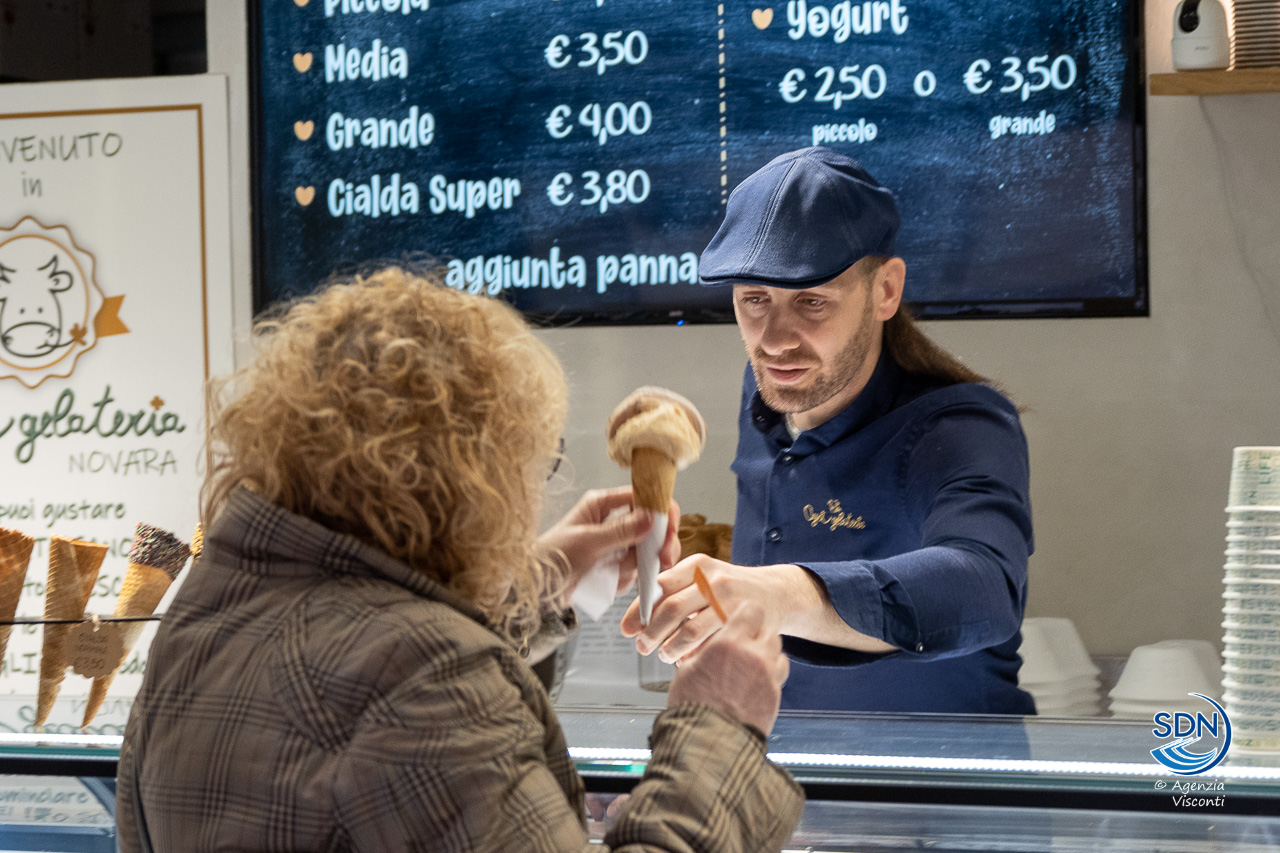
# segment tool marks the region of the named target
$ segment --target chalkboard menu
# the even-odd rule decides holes
[[[507,298],[528,315],[555,322],[665,323],[732,319],[728,293],[696,285],[698,256],[716,230],[732,187],[779,153],[821,144],[856,158],[896,194],[904,219],[897,247],[908,267],[907,297],[924,316],[1064,316],[1146,314],[1144,207],[1137,0],[807,2],[794,0],[258,0],[252,11],[257,306],[311,290],[325,275],[369,261],[431,255],[446,263],[451,286]]]

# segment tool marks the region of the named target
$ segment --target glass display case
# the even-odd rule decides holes
[[[1027,851],[1160,851],[1246,853],[1280,848],[1280,768],[1273,759],[1229,751],[1226,760],[1202,776],[1176,777],[1153,759],[1150,750],[1157,744],[1149,724],[1103,720],[927,715],[783,713],[768,741],[772,758],[789,769],[805,789],[808,803],[789,850],[820,851]],[[0,851],[114,851],[114,779],[121,738],[108,736],[7,733],[0,736]],[[602,838],[622,800],[643,774],[654,710],[560,706],[558,710],[576,763],[586,782],[592,836]]]

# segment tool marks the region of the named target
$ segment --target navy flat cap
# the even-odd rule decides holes
[[[804,289],[826,283],[867,255],[891,256],[900,219],[892,194],[875,180],[858,162],[824,147],[810,147],[779,156],[744,180],[729,196],[724,221],[699,260],[700,284],[709,286],[749,283]]]

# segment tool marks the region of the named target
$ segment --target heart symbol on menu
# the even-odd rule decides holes
[[[773,19],[773,8],[757,9],[752,11],[752,22],[759,30],[763,30],[769,27]]]
[[[293,56],[293,62],[294,66],[299,73],[305,73],[310,69],[313,59],[313,55],[310,51],[306,53],[295,53]]]
[[[293,126],[295,134],[299,140],[306,141],[312,136],[315,126],[313,121],[296,121]]]
[[[315,194],[315,186],[308,186],[306,187],[297,187],[295,190],[295,197],[300,205],[307,207],[314,200]]]

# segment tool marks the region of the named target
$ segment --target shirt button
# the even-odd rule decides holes
[[[922,643],[918,643],[916,647],[916,651],[919,652],[923,652],[924,650],[924,644]]]
[[[764,415],[754,415],[754,422],[758,424],[763,424],[767,418]]]
[[[782,463],[788,465],[792,464],[795,460],[796,457],[792,454],[788,453],[782,456],[781,459]]]
[[[782,531],[778,528],[772,528],[767,533],[767,537],[770,542],[779,542],[782,538]]]

